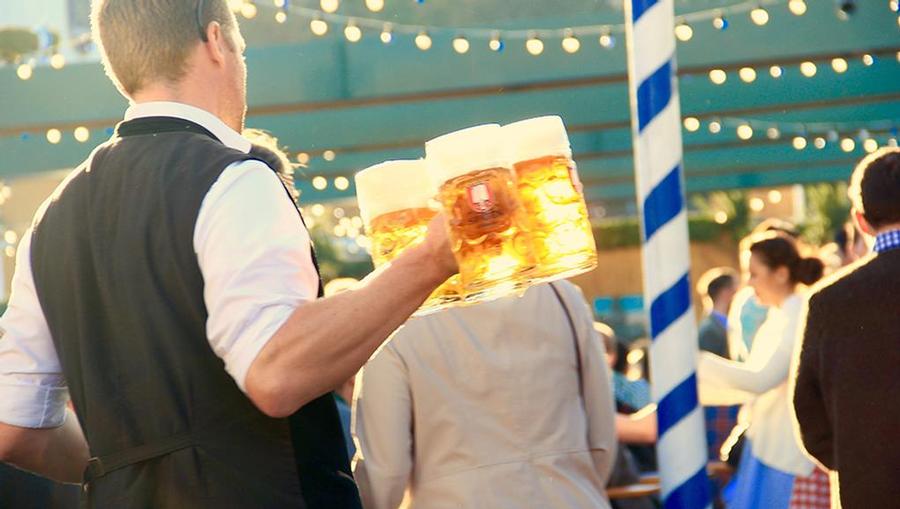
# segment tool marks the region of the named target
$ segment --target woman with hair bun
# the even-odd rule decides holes
[[[823,276],[824,264],[819,258],[801,256],[794,239],[774,231],[750,238],[747,280],[761,304],[771,307],[768,315],[756,334],[746,362],[734,362],[705,352],[701,353],[697,372],[701,403],[705,405],[730,405],[748,403],[750,416],[739,468],[735,477],[724,496],[728,509],[760,509],[829,508],[828,478],[803,453],[794,435],[788,389],[788,375],[803,303],[800,290],[803,286],[813,284]]]

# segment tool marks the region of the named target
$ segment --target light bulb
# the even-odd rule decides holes
[[[753,23],[759,26],[762,26],[768,23],[769,19],[769,15],[766,9],[760,6],[755,8],[750,12],[750,16]]]
[[[848,62],[843,58],[834,58],[831,62],[831,66],[836,73],[843,73],[847,71],[848,67]]]
[[[792,146],[797,150],[804,150],[807,146],[807,141],[805,137],[801,136],[795,136],[792,141]]]
[[[459,54],[464,54],[468,52],[470,48],[470,43],[464,36],[458,36],[452,40],[452,46],[455,52]]]
[[[50,60],[50,64],[52,68],[57,70],[61,69],[65,66],[66,60],[63,54],[56,53],[52,56]]]
[[[718,69],[714,69],[709,72],[709,78],[711,82],[717,85],[723,85],[727,80],[727,74],[724,70]]]
[[[83,126],[78,126],[74,131],[74,136],[77,141],[82,143],[87,141],[90,136],[90,132],[88,128]]]
[[[572,33],[568,33],[562,40],[561,44],[564,51],[570,54],[573,54],[579,51],[581,45],[579,39]]]
[[[384,0],[365,0],[365,4],[368,9],[373,12],[379,12],[383,9],[385,4]]]
[[[432,44],[432,39],[427,33],[423,31],[418,34],[415,39],[415,43],[418,48],[423,51],[426,51],[431,48]]]
[[[752,127],[748,124],[743,124],[738,127],[736,131],[738,137],[742,140],[749,140],[753,135],[753,131]]]
[[[19,79],[23,80],[27,80],[31,78],[33,74],[33,67],[29,64],[25,63],[18,66],[17,69],[17,75]]]
[[[790,0],[788,4],[789,9],[793,14],[797,16],[801,16],[807,12],[807,6],[804,0]]]
[[[696,132],[700,126],[700,122],[698,118],[694,117],[686,117],[683,122],[685,129],[691,132]]]
[[[361,39],[362,35],[362,31],[356,24],[350,23],[345,27],[344,32],[345,37],[348,41],[353,43],[357,42]]]
[[[389,26],[385,26],[380,35],[380,39],[384,44],[388,44],[392,42],[393,38],[392,32]]]
[[[62,134],[60,130],[55,128],[50,128],[46,133],[46,138],[50,144],[56,144],[60,142],[62,137]]]
[[[327,13],[333,13],[337,11],[339,7],[339,0],[320,0],[320,6],[323,11]]]
[[[693,33],[693,29],[685,21],[675,26],[675,34],[678,39],[683,42],[686,42],[692,39]]]
[[[814,76],[817,72],[817,67],[814,62],[806,61],[800,64],[800,72],[806,77],[810,78]]]
[[[747,83],[751,83],[756,80],[757,76],[755,69],[748,67],[744,67],[739,70],[739,76],[741,80]]]
[[[310,21],[310,28],[313,34],[319,36],[323,36],[327,33],[329,28],[328,23],[321,19],[316,18]]]
[[[538,56],[543,52],[544,46],[543,42],[536,36],[531,36],[526,42],[526,49],[528,53],[534,56]]]
[[[771,77],[777,79],[781,77],[783,73],[783,69],[779,66],[775,65],[769,68],[769,73]]]

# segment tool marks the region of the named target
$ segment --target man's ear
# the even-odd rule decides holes
[[[203,46],[209,57],[216,65],[224,65],[226,58],[226,53],[229,49],[230,43],[227,39],[227,35],[218,21],[212,21],[206,28],[207,41],[202,42]]]
[[[853,209],[853,216],[856,223],[859,229],[864,233],[870,236],[874,237],[876,234],[875,230],[867,220],[862,212],[856,209]]]

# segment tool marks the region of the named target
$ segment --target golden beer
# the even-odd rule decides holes
[[[432,176],[440,183],[439,198],[447,216],[451,246],[459,266],[460,281],[466,300],[470,302],[496,298],[525,288],[537,262],[527,229],[528,220],[517,196],[514,174],[500,156],[500,128],[496,124],[467,129],[443,136],[427,143],[426,151]]]
[[[356,175],[357,196],[361,215],[371,242],[371,255],[376,268],[390,262],[407,249],[421,243],[426,235],[428,225],[437,212],[429,207],[433,188],[422,160],[412,161],[388,161],[366,169]],[[452,277],[433,292],[416,314],[422,314],[463,300],[459,293],[458,275]]]
[[[423,241],[427,232],[428,225],[437,212],[429,208],[414,208],[400,210],[382,214],[372,219],[367,226],[371,242],[371,255],[376,268],[393,260],[408,248],[417,245]],[[459,275],[454,275],[435,290],[424,303],[417,314],[422,314],[427,311],[433,311],[455,302],[462,301],[459,290]]]
[[[557,115],[526,120],[504,126],[508,150],[515,170],[518,194],[530,222],[531,235],[539,264],[531,279],[536,282],[564,278],[591,270],[597,265],[596,245],[575,164],[571,158],[571,151],[564,125]]]

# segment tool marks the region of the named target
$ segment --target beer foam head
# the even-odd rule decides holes
[[[424,159],[402,160],[386,161],[362,170],[355,175],[357,198],[361,216],[367,226],[372,219],[383,214],[405,209],[429,207],[429,201],[434,195],[434,188],[428,174]]]
[[[571,158],[571,147],[565,127],[562,120],[559,116],[542,116],[508,124],[502,127],[504,135],[504,146],[506,147],[509,160],[515,163],[531,160],[547,156],[562,156]]]
[[[426,158],[429,172],[436,188],[453,178],[478,170],[510,166],[504,149],[501,129],[498,124],[485,124],[464,129],[446,134],[426,142],[425,146]]]

